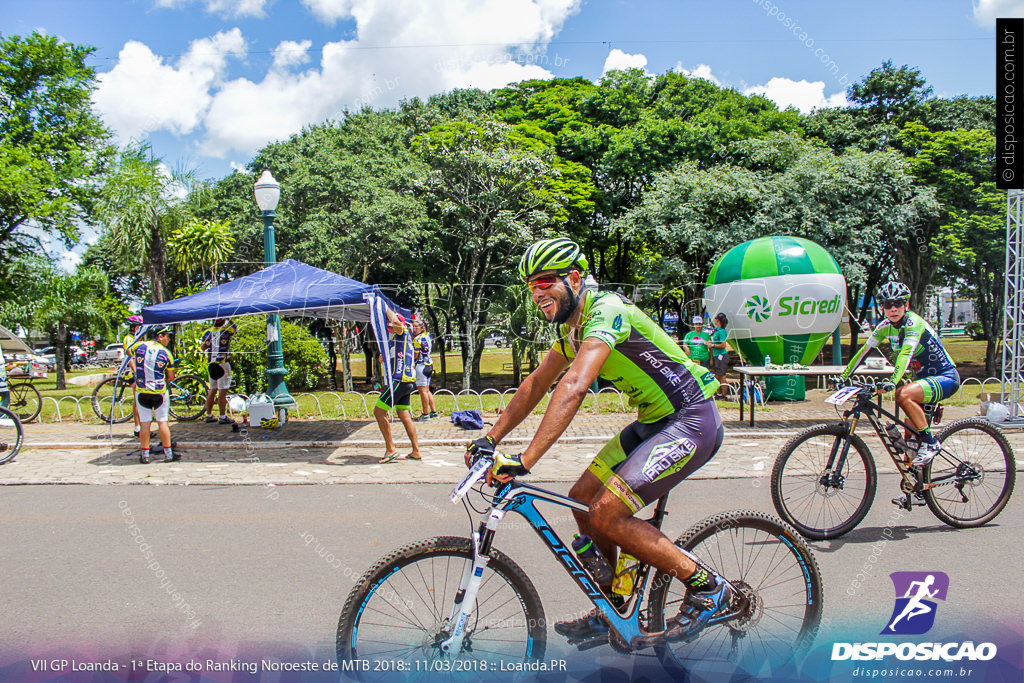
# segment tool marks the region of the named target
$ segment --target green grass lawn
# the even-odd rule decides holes
[[[512,388],[511,353],[509,349],[487,348],[481,358],[482,395],[456,395],[461,387],[462,373],[462,357],[457,353],[446,354],[447,389],[442,388],[439,354],[434,354],[435,374],[433,378],[438,410],[447,414],[456,409],[480,409],[491,414],[503,408],[509,398],[501,394]],[[358,393],[335,392],[324,390],[298,394],[299,413],[302,417],[349,418],[364,419],[375,403],[376,396],[368,392],[369,387],[361,382],[365,377],[364,356],[352,356],[351,366]],[[69,385],[66,390],[56,391],[56,374],[51,372],[47,378],[31,381],[43,396],[41,419],[47,422],[57,421],[58,401],[62,420],[78,419],[72,399],[80,399],[81,416],[88,422],[100,422],[91,411],[89,399],[94,387]],[[984,367],[985,343],[973,341],[966,337],[952,337],[943,341],[957,365],[966,369]],[[606,392],[597,397],[588,397],[581,410],[601,413],[629,411],[628,405],[616,395]],[[972,379],[948,402],[954,405],[977,404],[981,386]],[[113,368],[78,370],[67,373],[67,379],[89,375],[112,372]],[[413,412],[420,414],[418,394],[414,394],[412,401]],[[985,391],[998,391],[998,382],[987,382]],[[542,412],[546,406],[545,399],[534,412]],[[721,403],[722,407],[735,406],[735,403]],[[23,381],[12,378],[11,384]]]

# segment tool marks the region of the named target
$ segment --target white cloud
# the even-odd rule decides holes
[[[695,78],[702,78],[718,86],[722,86],[722,82],[712,74],[712,70],[710,66],[706,64],[700,64],[694,69],[690,70],[683,67],[681,62],[676,64],[673,70],[678,73],[681,73],[687,76]]]
[[[244,174],[248,174],[248,171],[245,165],[235,161],[231,161],[229,165],[233,170],[233,171]]]
[[[266,16],[265,8],[268,0],[202,0],[207,12],[229,17],[239,18],[244,17],[262,17]],[[156,0],[154,4],[158,7],[175,9],[190,4],[196,0]]]
[[[490,89],[520,80],[552,77],[552,69],[568,62],[547,54],[547,47],[571,15],[579,10],[582,0],[303,0],[304,4],[319,20],[330,23],[342,19],[354,24],[354,39],[329,42],[316,51],[311,41],[282,41],[273,51],[273,63],[260,78],[231,78],[227,60],[230,54],[244,55],[245,43],[238,28],[228,33],[236,38],[235,48],[200,51],[195,47],[174,67],[139,43],[127,44],[113,70],[101,76],[95,107],[123,139],[162,129],[179,135],[200,134],[199,153],[217,157],[251,154],[270,141],[285,139],[307,126],[342,117],[344,110],[391,107],[403,99],[468,87]],[[319,61],[299,71],[294,69],[319,53]],[[205,53],[210,61],[200,70],[194,63]],[[220,34],[211,40],[228,41]]]
[[[973,0],[973,13],[976,24],[986,28],[994,28],[996,18],[1017,18],[1024,17],[1024,4],[1019,0]]]
[[[609,53],[603,67],[602,74],[612,70],[623,70],[633,68],[645,69],[648,60],[644,54],[628,54],[614,47]]]
[[[842,107],[847,105],[846,93],[842,91],[826,97],[824,92],[825,84],[821,81],[809,82],[805,80],[795,81],[787,78],[773,77],[767,84],[750,87],[742,91],[747,95],[762,95],[776,103],[780,110],[793,106],[806,115],[814,109],[826,107]]]
[[[272,51],[273,57],[273,66],[276,68],[285,69],[305,63],[309,61],[308,51],[312,45],[312,40],[305,40],[300,42],[292,41],[283,41]]]
[[[117,63],[111,71],[98,76],[98,85],[93,97],[94,106],[107,124],[115,130],[120,142],[144,137],[149,131],[166,130],[178,134],[189,134],[199,126],[213,99],[210,92],[224,77],[229,55],[241,56],[245,55],[245,43],[239,28],[192,42],[189,52],[182,56],[176,68],[165,63],[145,45],[135,41],[127,42],[119,54]]]

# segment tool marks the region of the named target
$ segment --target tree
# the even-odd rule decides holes
[[[88,219],[95,190],[93,179],[100,174],[114,152],[107,142],[109,134],[91,108],[91,96],[95,80],[95,71],[84,63],[94,48],[76,45],[34,32],[27,37],[0,38],[0,270],[18,254],[38,249],[37,240],[23,229],[30,226],[57,237],[70,247],[78,237],[77,222]]]
[[[481,356],[486,318],[485,301],[493,288],[492,277],[508,277],[512,251],[533,240],[541,228],[551,225],[551,215],[560,208],[545,191],[554,173],[549,156],[536,155],[511,139],[511,126],[489,119],[457,121],[438,126],[414,139],[413,147],[433,169],[423,181],[423,190],[431,201],[445,247],[440,256],[450,268],[461,290],[454,302],[462,324],[462,351],[464,362],[463,389],[479,385]]]
[[[808,238],[824,246],[837,259],[847,279],[850,306],[895,268],[895,263],[878,255],[896,253],[897,245],[910,238],[916,225],[939,212],[932,190],[917,185],[906,161],[896,152],[863,153],[857,149],[837,156],[828,149],[785,133],[738,143],[731,148],[734,162],[703,169],[692,161],[660,174],[640,205],[616,222],[631,239],[643,240],[653,255],[646,279],[660,281],[668,287],[683,287],[689,300],[699,299],[710,268],[720,255],[742,241],[766,235],[793,235]]]
[[[226,221],[212,220],[193,220],[173,231],[167,243],[173,264],[181,271],[185,273],[191,285],[190,274],[196,270],[203,271],[209,268],[210,282],[215,287],[219,282],[217,266],[230,257],[234,240],[231,226]]]
[[[167,241],[173,231],[185,225],[192,217],[199,194],[194,172],[180,171],[167,171],[159,158],[154,157],[148,144],[130,145],[122,151],[116,168],[103,187],[98,205],[99,212],[106,225],[114,252],[125,264],[135,264],[143,266],[151,282],[151,303],[161,303],[166,299],[167,261]]]
[[[69,330],[73,330],[84,333],[97,332],[104,334],[109,332],[108,312],[102,303],[107,291],[106,275],[100,270],[81,268],[73,274],[66,274],[52,270],[43,273],[42,298],[38,302],[33,315],[33,325],[46,333],[55,347],[55,355],[57,378],[55,387],[59,390],[65,389],[65,350],[67,346]]]
[[[917,117],[923,104],[932,91],[918,70],[904,65],[895,69],[891,60],[887,60],[861,81],[853,84],[848,89],[848,99],[863,108],[872,122],[890,122],[900,126],[907,121]]]

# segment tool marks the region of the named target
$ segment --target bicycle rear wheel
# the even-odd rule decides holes
[[[819,570],[813,555],[793,528],[770,515],[757,511],[734,511],[713,516],[696,524],[675,542],[694,554],[709,567],[728,580],[748,598],[748,607],[737,619],[706,627],[693,642],[672,643],[654,648],[661,662],[670,673],[698,672],[766,674],[775,671],[795,655],[804,652],[815,638],[822,615],[823,592]],[[685,584],[660,571],[655,577],[648,602],[651,631],[665,630],[667,621],[678,614],[686,592]]]
[[[116,376],[105,380],[95,387],[91,399],[91,404],[94,412],[103,422],[119,424],[132,420],[133,416],[134,393],[131,386],[126,383],[123,379],[119,381]]]
[[[169,403],[169,411],[172,416],[181,421],[188,421],[195,420],[203,413],[207,392],[207,384],[202,378],[196,375],[184,375],[175,379],[168,384],[170,402]]]
[[[41,395],[38,389],[30,383],[18,383],[10,385],[10,410],[18,415],[23,424],[31,422],[39,416],[41,408]]]
[[[867,446],[859,436],[852,434],[847,437],[845,423],[820,425],[807,429],[791,439],[781,450],[774,465],[771,477],[771,495],[776,510],[781,517],[809,539],[822,540],[840,537],[854,529],[866,516],[872,504],[877,484],[877,475],[875,465]],[[844,438],[849,438],[850,446],[841,469],[826,467],[834,447],[842,448]]]
[[[10,461],[18,454],[23,442],[23,432],[21,423],[16,414],[5,408],[0,408],[0,464]]]
[[[464,569],[473,559],[472,541],[468,538],[438,537],[404,546],[381,559],[365,573],[348,597],[339,620],[336,645],[341,671],[352,671],[352,664],[369,660],[407,663],[410,678],[469,680],[489,678],[485,671],[497,670],[499,664],[542,660],[546,647],[546,627],[540,597],[524,571],[503,553],[493,549],[468,623],[461,653],[443,655],[438,645],[449,636],[451,614]]]
[[[925,469],[923,475],[925,502],[936,517],[953,527],[964,528],[980,526],[990,521],[1000,513],[1010,498],[1014,488],[1016,469],[1013,451],[1001,430],[983,418],[967,418],[953,423],[937,435],[942,450]]]

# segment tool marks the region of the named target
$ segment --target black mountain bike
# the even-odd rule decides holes
[[[731,582],[740,594],[727,612],[712,619],[702,631],[687,634],[684,640],[670,642],[664,635],[669,620],[678,614],[685,596],[685,584],[641,562],[623,570],[632,574],[633,591],[621,607],[614,606],[573,552],[556,534],[536,506],[539,502],[585,512],[588,506],[570,498],[514,480],[491,494],[482,482],[476,489],[486,505],[477,529],[470,537],[437,537],[407,545],[384,556],[365,573],[348,596],[339,620],[336,645],[341,672],[372,679],[384,671],[439,675],[468,681],[495,677],[495,672],[523,670],[544,661],[547,642],[545,613],[538,592],[524,570],[491,544],[505,514],[513,510],[523,516],[594,606],[601,610],[612,627],[608,633],[572,645],[582,650],[607,644],[620,653],[654,652],[664,667],[680,675],[690,664],[755,671],[782,663],[811,644],[821,618],[823,597],[819,569],[807,546],[793,529],[770,515],[752,510],[718,514],[696,524],[674,542]],[[492,458],[480,458],[451,496],[453,503],[462,500],[492,465]],[[660,528],[666,514],[667,496],[658,500],[649,523]]]
[[[855,528],[866,517],[875,496],[877,476],[873,455],[864,441],[855,431],[862,416],[867,418],[899,472],[901,495],[892,502],[909,511],[916,505],[926,505],[942,522],[957,528],[978,527],[998,516],[1010,498],[1015,484],[1015,461],[1013,450],[1000,429],[982,417],[957,420],[934,435],[942,449],[929,464],[918,468],[909,464],[916,453],[915,443],[920,443],[920,433],[873,401],[874,386],[850,382],[825,400],[837,407],[852,401],[853,406],[843,412],[841,422],[810,427],[791,439],[778,454],[771,476],[771,495],[778,514],[809,539],[822,540],[840,537]],[[924,406],[930,425],[942,406]],[[883,428],[881,415],[893,420]]]
[[[108,378],[96,386],[91,397],[91,403],[94,413],[105,422],[117,424],[132,420],[134,395],[132,388],[135,377],[129,372],[117,377]],[[183,375],[168,383],[170,415],[180,421],[193,421],[203,413],[207,391],[207,382],[197,375]]]

